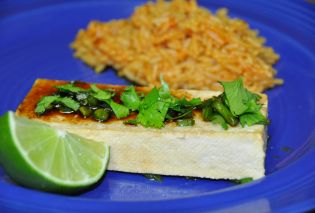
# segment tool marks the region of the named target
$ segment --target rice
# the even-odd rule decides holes
[[[274,78],[276,73],[272,66],[279,58],[272,48],[264,46],[265,38],[258,36],[258,31],[250,29],[247,23],[239,19],[232,19],[228,17],[226,9],[220,9],[214,14],[208,10],[197,5],[196,1],[179,0],[167,1],[160,0],[155,2],[149,2],[137,8],[129,19],[115,20],[103,23],[98,21],[91,21],[86,30],[80,30],[71,46],[75,51],[75,56],[94,68],[95,72],[100,72],[112,66],[119,74],[141,85],[159,85],[161,75],[169,84],[171,88],[222,90],[218,81],[230,81],[242,77],[247,88],[253,91],[259,92],[283,83],[281,79]]]

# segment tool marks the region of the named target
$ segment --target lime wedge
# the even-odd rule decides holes
[[[109,147],[104,143],[92,141],[64,131],[56,129],[42,123],[24,118],[18,117],[11,111],[0,117],[0,163],[8,175],[18,184],[28,187],[46,191],[69,194],[80,192],[85,189],[98,182],[102,177],[106,169],[109,159]]]

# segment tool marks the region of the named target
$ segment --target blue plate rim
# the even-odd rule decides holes
[[[219,194],[223,194],[226,196],[232,191],[238,190],[239,193],[248,195],[248,190],[252,189],[258,183],[263,181],[266,185],[264,186],[276,187],[272,181],[273,180],[284,174],[288,174],[289,178],[292,171],[302,163],[307,163],[309,158],[315,157],[315,150],[311,149],[306,151],[305,155],[297,160],[294,164],[288,166],[280,171],[275,172],[271,174],[266,178],[261,179],[252,183],[242,186],[236,186],[231,189],[225,189],[212,193],[213,192],[203,194],[203,195],[196,197],[190,197],[171,200],[147,201],[123,201],[125,202],[117,201],[110,201],[118,205],[123,205],[126,207],[133,206],[133,203],[139,204],[140,203],[151,204],[169,202],[171,203],[175,201],[184,201],[190,203],[186,200],[193,200],[197,199],[202,200],[206,200],[209,198],[213,198],[213,195]],[[22,12],[18,14],[13,14],[6,17],[2,18],[0,24],[4,22],[11,21],[16,18],[20,18],[33,12],[36,13],[37,9],[34,10]],[[301,203],[296,203],[295,207],[291,207],[291,210],[296,210],[307,209],[315,206],[315,198],[311,198],[303,202],[310,202],[301,206]],[[8,201],[14,197],[9,193],[5,193],[0,195],[0,202],[4,201],[4,202]],[[79,202],[85,201],[85,203],[95,203],[86,199],[74,200],[71,198],[66,197],[67,201],[69,201],[74,204],[79,205]],[[309,167],[306,167],[310,173],[309,176],[312,178],[310,179],[313,183],[315,180],[315,172],[312,172],[313,167],[309,164],[305,164]],[[56,199],[64,199],[65,197],[57,195],[49,194],[44,193],[48,200],[52,198]],[[0,182],[0,188],[7,188],[10,192],[12,186],[8,186],[7,184]],[[301,179],[296,179],[291,183],[297,184],[303,182],[305,178]],[[14,186],[18,191],[22,190],[24,192],[32,190],[22,188],[18,186]],[[310,138],[311,144],[315,139],[315,134]],[[250,190],[255,194],[260,192],[258,188],[257,191]],[[73,4],[71,3],[65,5],[70,6]],[[48,9],[52,8],[49,5],[47,8]],[[38,10],[43,10],[43,8],[39,8]],[[272,193],[264,193],[268,195]],[[61,5],[54,5],[58,7]],[[194,201],[195,204],[199,202]],[[281,182],[275,182],[279,184]],[[251,201],[251,198],[247,199]],[[65,207],[71,207],[70,205]],[[308,175],[306,178],[309,178]],[[291,180],[295,178],[291,178]],[[297,171],[301,172],[300,170]],[[21,196],[22,199],[22,193]]]

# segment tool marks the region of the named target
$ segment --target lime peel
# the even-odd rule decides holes
[[[98,182],[104,174],[109,160],[109,146],[104,143],[92,141],[67,132],[63,130],[55,129],[43,123],[15,116],[13,112],[8,112],[0,118],[0,163],[8,175],[17,183],[24,186],[51,192],[63,193],[68,194],[76,193],[88,188]]]

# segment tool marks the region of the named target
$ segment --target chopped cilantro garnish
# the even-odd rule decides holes
[[[80,105],[79,103],[68,97],[52,96],[44,96],[38,103],[35,109],[35,112],[39,115],[43,114],[45,111],[51,108],[52,108],[52,104],[55,103],[61,104],[64,106],[76,111],[79,109]]]
[[[105,101],[112,109],[115,115],[118,119],[126,117],[129,115],[129,109],[125,106],[117,103],[111,99],[114,94],[113,92],[107,90],[103,90],[99,88],[94,84],[91,85],[92,95],[93,97],[100,101]]]
[[[39,115],[43,114],[47,109],[51,108],[51,104],[58,99],[59,96],[44,96],[37,104],[36,108],[35,109],[35,113]]]
[[[85,118],[97,114],[96,111],[101,112],[106,111],[106,119],[96,119],[99,121],[105,121],[113,114],[119,119],[129,116],[130,111],[137,113],[135,119],[124,121],[125,124],[135,125],[140,124],[145,127],[162,128],[166,122],[172,121],[176,122],[178,126],[190,126],[194,125],[193,111],[197,109],[201,110],[203,119],[205,121],[221,125],[223,129],[228,129],[229,126],[235,126],[239,123],[243,126],[250,126],[256,124],[268,125],[269,121],[261,112],[262,105],[258,103],[260,96],[249,91],[244,87],[241,79],[231,82],[220,82],[224,88],[224,92],[219,96],[203,101],[199,98],[194,98],[190,100],[184,98],[177,98],[173,96],[167,83],[161,77],[161,89],[154,88],[146,94],[138,94],[134,86],[129,86],[121,93],[120,98],[121,102],[116,102],[113,96],[118,95],[113,91],[98,88],[96,84],[92,84],[89,90],[79,87],[72,83],[68,84],[55,86],[58,90],[54,95],[43,97],[38,103],[36,107],[35,112],[40,115],[51,109],[56,109],[61,112],[72,113],[79,113]]]
[[[79,103],[72,99],[68,97],[58,97],[58,99],[56,100],[59,104],[60,103],[65,106],[75,111],[77,111],[79,109],[80,105]]]
[[[134,111],[139,109],[140,101],[140,99],[138,95],[135,90],[134,86],[129,86],[131,87],[127,87],[123,93],[122,93],[120,98],[124,105],[130,109]]]
[[[245,178],[244,178],[237,180],[233,181],[238,184],[243,184],[248,183],[253,181],[253,178],[249,177]]]
[[[147,127],[162,128],[164,125],[164,119],[160,112],[155,108],[152,107],[145,110],[139,111],[139,113],[137,117],[138,122],[145,127]]]
[[[221,82],[221,83],[224,88],[224,96],[222,97],[226,98],[226,102],[229,107],[231,112],[234,116],[238,116],[244,113],[249,112],[254,112],[259,111],[261,107],[257,102],[259,98],[260,97],[256,94],[252,93],[245,88],[244,88],[242,79],[240,79],[230,82]]]
[[[85,91],[85,89],[78,87],[71,83],[70,84],[60,85],[54,87],[56,88],[60,91],[65,92],[70,92],[74,93],[83,92]]]
[[[153,88],[142,101],[139,107],[139,113],[137,117],[138,122],[142,125],[146,127],[149,127],[160,128],[164,126],[164,122],[165,118],[169,105],[169,103],[163,101],[159,95],[159,91],[157,88]]]
[[[169,120],[174,120],[184,118],[191,118],[192,116],[192,111],[198,107],[202,102],[200,98],[193,98],[193,99],[189,101],[185,98],[181,98],[183,99],[176,99],[170,104],[169,111],[166,118]]]
[[[267,118],[258,111],[259,112],[250,113],[246,113],[240,116],[240,122],[243,128],[245,125],[250,126],[251,126],[255,124],[259,124],[268,125],[270,122]]]
[[[181,98],[183,99],[178,99],[173,102],[170,107],[173,110],[181,112],[182,111],[186,109],[193,109],[195,108],[202,103],[201,99],[199,98],[193,98],[193,99],[189,101],[185,98]]]
[[[109,100],[114,94],[112,92],[105,90],[100,89],[94,84],[92,84],[91,87],[92,93],[93,91],[92,96],[95,98],[101,101]]]
[[[220,96],[223,98],[223,102],[226,104],[233,116],[239,119],[243,128],[245,125],[250,126],[256,124],[265,124],[263,125],[269,124],[269,120],[260,112],[262,105],[258,103],[258,102],[261,97],[257,94],[251,92],[244,88],[242,78],[231,82],[220,82],[224,88],[224,93]]]
[[[163,80],[162,75],[161,78],[160,77],[162,87],[159,90],[159,95],[160,99],[164,99],[163,100],[168,102],[172,102],[172,101],[174,98],[171,94],[168,84]]]
[[[129,110],[126,106],[119,104],[115,102],[111,99],[107,100],[106,99],[106,103],[108,103],[112,109],[115,115],[118,119],[126,117],[129,115]]]

